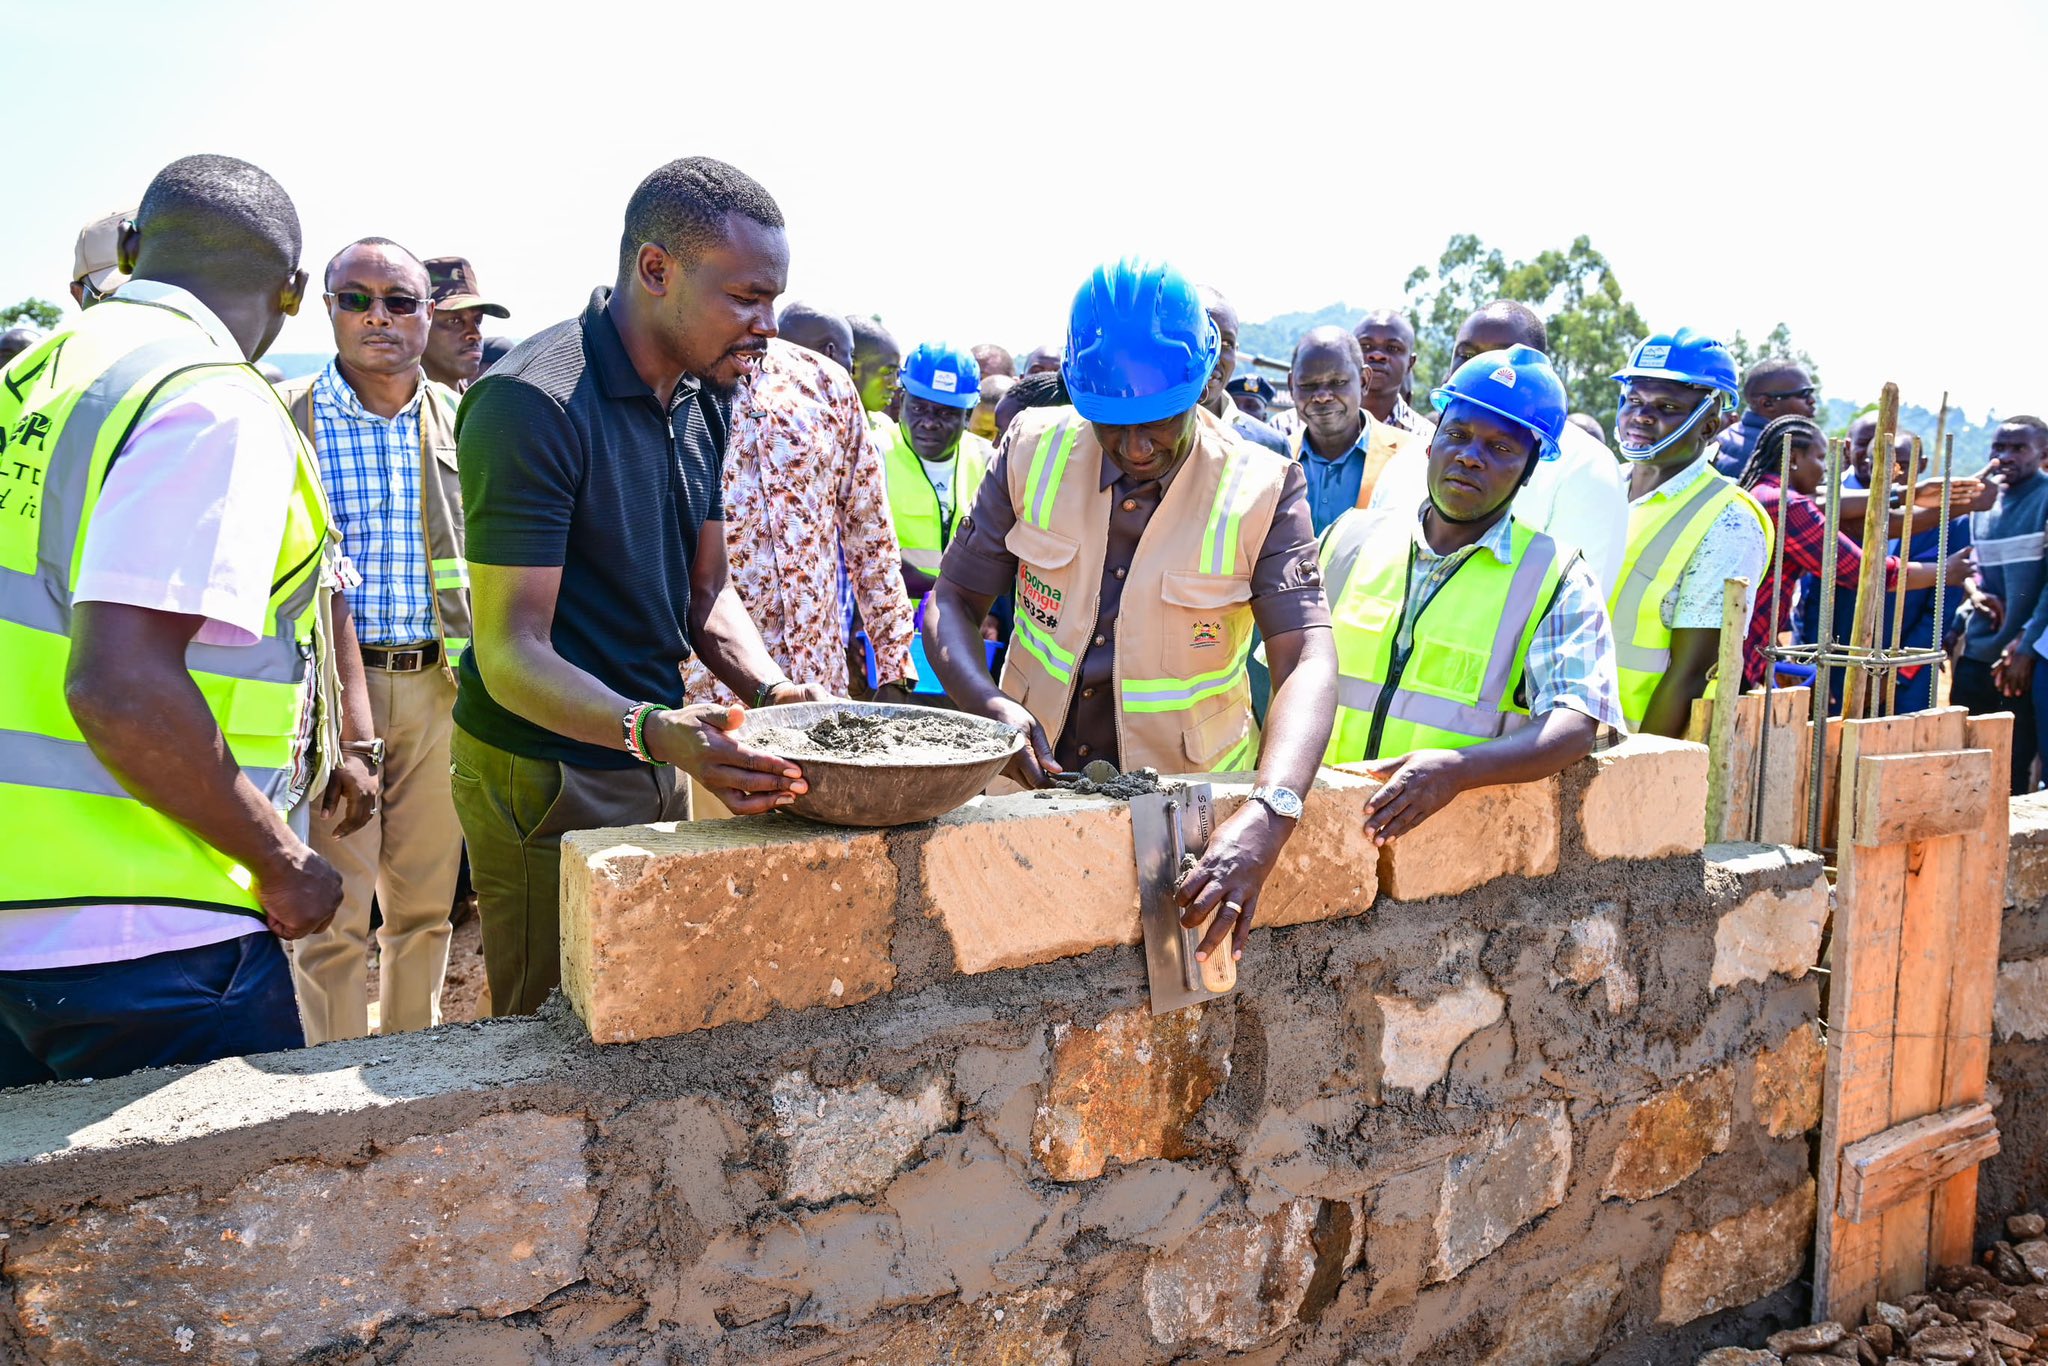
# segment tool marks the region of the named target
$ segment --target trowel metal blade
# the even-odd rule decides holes
[[[1151,1009],[1158,1016],[1223,994],[1203,988],[1192,955],[1196,940],[1181,928],[1176,897],[1182,852],[1199,852],[1205,847],[1211,825],[1207,784],[1134,797],[1130,805]]]

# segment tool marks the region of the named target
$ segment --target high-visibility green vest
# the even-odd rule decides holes
[[[972,509],[974,498],[993,459],[993,450],[985,440],[963,430],[956,448],[952,514],[943,517],[936,492],[901,423],[892,423],[885,429],[877,427],[877,439],[882,442],[887,501],[903,558],[912,568],[936,577],[958,521]]]
[[[1530,719],[1526,703],[1518,697],[1531,641],[1570,561],[1551,537],[1515,519],[1510,528],[1511,563],[1502,563],[1487,546],[1473,548],[1415,618],[1408,656],[1398,656],[1398,636],[1406,608],[1413,551],[1412,516],[1355,510],[1342,516],[1324,535],[1321,557],[1338,659],[1338,710],[1324,762],[1334,764],[1404,754],[1418,749],[1467,747],[1511,733]]]
[[[1672,631],[1663,621],[1663,604],[1722,511],[1737,501],[1754,514],[1763,530],[1768,564],[1772,532],[1769,517],[1754,498],[1729,479],[1710,468],[1678,496],[1631,504],[1628,540],[1621,574],[1609,604],[1616,641],[1622,707],[1630,731],[1638,731],[1659,683],[1669,668]]]
[[[315,731],[331,722],[318,699],[327,663],[324,576],[330,536],[328,514],[311,453],[293,436],[289,418],[260,374],[172,306],[114,297],[87,311],[70,327],[14,359],[0,375],[0,489],[6,490],[0,510],[0,823],[13,853],[0,861],[0,907],[162,903],[260,916],[249,871],[125,791],[88,748],[64,700],[74,594],[84,538],[110,467],[146,408],[200,384],[240,384],[278,408],[278,441],[294,441],[297,466],[262,641],[246,647],[191,646],[186,663],[242,771],[281,814],[296,805],[315,777]]]

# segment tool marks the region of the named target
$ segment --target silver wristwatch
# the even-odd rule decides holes
[[[1303,811],[1303,797],[1291,789],[1283,786],[1258,786],[1253,788],[1249,795],[1250,800],[1261,802],[1274,814],[1285,819],[1299,821]]]

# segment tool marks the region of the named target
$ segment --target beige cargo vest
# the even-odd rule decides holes
[[[432,599],[443,647],[441,671],[452,683],[456,664],[471,642],[471,611],[463,507],[458,468],[455,417],[460,400],[453,390],[427,379],[419,413],[421,433],[421,533],[427,552],[433,583]],[[277,390],[310,447],[318,448],[312,406],[316,373],[279,384]]]
[[[1121,767],[1192,773],[1247,770],[1255,766],[1259,740],[1244,663],[1253,639],[1252,569],[1274,516],[1286,469],[1285,458],[1240,439],[1199,408],[1195,448],[1174,475],[1141,538],[1125,583],[1115,639],[1116,724]],[[1016,519],[1005,544],[1018,561],[1015,628],[1002,679],[1003,690],[1031,711],[1055,746],[1068,714],[1079,666],[1095,628],[1114,487],[1102,487],[1103,456],[1089,424],[1070,407],[1024,411],[1009,432],[1008,488]]]

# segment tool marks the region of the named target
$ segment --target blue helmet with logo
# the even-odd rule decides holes
[[[1570,410],[1564,387],[1544,354],[1526,345],[1517,344],[1505,349],[1481,353],[1461,364],[1446,383],[1431,392],[1432,407],[1441,414],[1455,400],[1469,403],[1522,427],[1534,434],[1541,459],[1555,459]]]
[[[1627,364],[1610,378],[1622,385],[1624,403],[1628,382],[1637,379],[1658,379],[1708,391],[1685,423],[1649,447],[1631,446],[1617,421],[1617,443],[1624,460],[1637,461],[1651,460],[1692,431],[1703,417],[1720,408],[1722,394],[1734,397],[1740,393],[1739,373],[1731,352],[1717,340],[1684,326],[1673,333],[1655,333],[1637,345]]]
[[[1089,421],[1112,425],[1143,424],[1185,413],[1197,404],[1220,353],[1220,337],[1192,283],[1176,269],[1163,263],[1128,257],[1098,267],[1077,291],[1072,305],[1062,371],[1074,407]]]
[[[1733,396],[1739,393],[1738,369],[1732,355],[1721,342],[1686,326],[1673,333],[1655,333],[1637,345],[1627,365],[1610,378],[1620,383],[1637,378],[1652,378],[1718,390]]]
[[[904,361],[899,374],[899,382],[905,391],[917,397],[949,407],[967,409],[975,407],[979,400],[980,373],[978,364],[968,349],[943,342],[926,342],[918,345]]]

